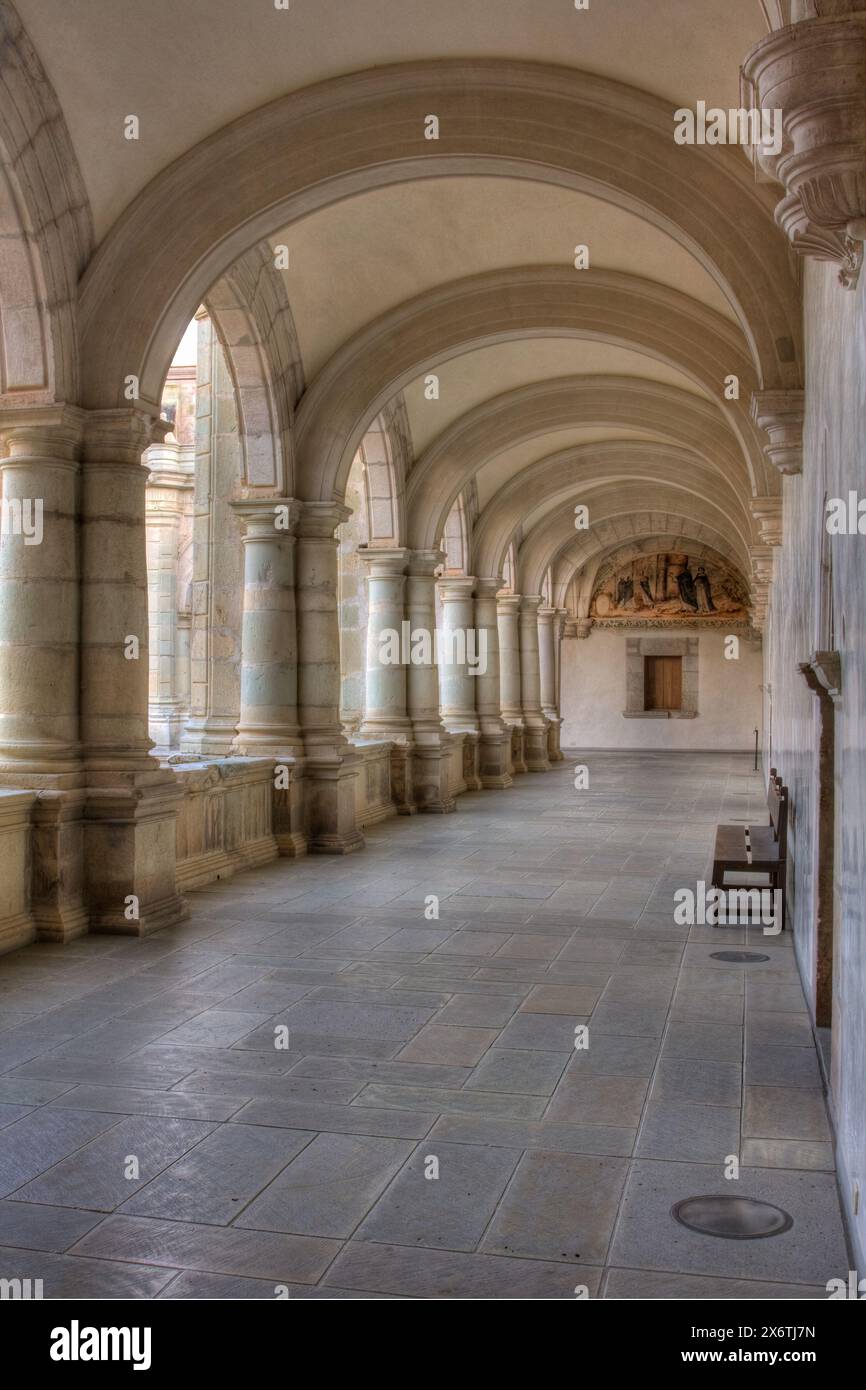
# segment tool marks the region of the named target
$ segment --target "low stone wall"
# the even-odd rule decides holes
[[[397,814],[397,808],[392,797],[392,778],[391,759],[393,744],[387,741],[379,742],[351,740],[362,761],[355,783],[356,819],[358,827],[362,829]]]
[[[3,867],[0,877],[0,954],[30,943],[36,938],[35,926],[31,913],[32,847],[32,814],[36,799],[36,792],[11,789],[0,789],[0,861]]]
[[[274,859],[279,853],[274,831],[274,760],[270,758],[230,758],[214,762],[186,763],[173,766],[184,793],[178,807],[176,839],[177,888],[183,892]]]

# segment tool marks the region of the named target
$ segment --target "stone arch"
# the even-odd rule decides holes
[[[12,406],[58,402],[77,403],[79,391],[79,358],[76,328],[77,281],[92,251],[93,231],[90,209],[73,146],[55,92],[12,4],[0,0],[0,402]]]
[[[597,196],[642,216],[688,249],[722,288],[738,317],[752,374],[763,389],[798,386],[800,343],[798,293],[784,243],[772,226],[772,198],[733,149],[675,146],[670,105],[642,91],[592,74],[532,63],[465,59],[396,65],[329,80],[281,98],[235,121],[187,152],[148,185],[120,218],[86,271],[81,298],[87,406],[113,407],[121,403],[123,375],[134,372],[140,380],[142,402],[153,408],[173,343],[212,284],[256,241],[327,204],[369,189],[444,174],[490,174],[547,181]],[[436,146],[424,139],[424,114],[433,99],[449,116]],[[117,285],[130,287],[125,312],[118,312]]]
[[[646,534],[664,531],[679,531],[685,523],[696,538],[716,545],[732,540],[730,522],[723,508],[716,503],[687,492],[682,487],[664,483],[644,485],[637,483],[624,491],[621,483],[602,484],[592,492],[592,527],[576,543],[572,514],[566,509],[546,517],[528,533],[518,553],[519,587],[522,593],[537,594],[546,566],[555,564],[570,545],[575,545],[575,552],[588,556],[603,549],[614,540],[621,541],[636,533],[637,522],[631,523],[635,510],[655,517]],[[747,547],[739,540],[735,549],[741,568],[748,573],[750,567]]]
[[[736,439],[715,404],[681,388],[631,376],[594,375],[539,381],[489,399],[453,422],[422,454],[411,473],[407,493],[409,543],[421,548],[435,545],[455,495],[489,460],[513,446],[568,427],[608,427],[641,430],[692,450],[703,459],[711,461],[743,491],[753,491],[754,483]],[[780,481],[775,471],[764,468],[759,482],[779,491]]]
[[[689,450],[648,441],[610,440],[577,446],[559,452],[520,471],[499,492],[481,516],[475,535],[477,569],[481,575],[499,574],[505,553],[519,526],[527,522],[527,495],[534,495],[555,507],[559,504],[569,512],[569,524],[574,527],[572,502],[590,501],[591,526],[594,522],[593,496],[601,489],[611,495],[615,486],[624,492],[632,483],[669,486],[719,508],[726,517],[729,528],[745,548],[752,542],[755,523],[746,505],[722,473]]]
[[[235,388],[242,455],[242,488],[251,492],[271,492],[276,496],[292,496],[294,480],[293,437],[294,411],[304,386],[300,352],[291,311],[282,276],[275,270],[269,246],[259,244],[243,255],[209,291],[204,302],[227,361]]]
[[[718,405],[750,464],[754,483],[762,493],[770,490],[766,462],[747,405],[755,381],[743,337],[730,321],[689,297],[654,282],[620,272],[589,270],[578,273],[559,266],[527,267],[467,277],[423,294],[385,314],[357,334],[330,359],[303,398],[297,415],[298,494],[315,501],[341,497],[349,466],[368,423],[384,404],[418,375],[441,362],[480,347],[528,337],[578,337],[635,349],[680,371]],[[724,380],[732,372],[741,382],[740,400],[723,400]]]
[[[721,542],[716,545],[697,540],[687,531],[682,533],[654,534],[630,538],[625,541],[615,541],[608,547],[585,560],[576,568],[573,560],[562,557],[558,588],[565,598],[574,583],[574,615],[582,619],[588,616],[593,593],[609,572],[632,559],[660,550],[685,550],[692,559],[710,560],[734,574],[748,595],[750,584],[737,558],[734,548]]]

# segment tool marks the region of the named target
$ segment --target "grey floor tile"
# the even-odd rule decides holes
[[[362,1106],[332,1105],[262,1099],[249,1101],[232,1119],[232,1123],[260,1125],[348,1134],[366,1134],[394,1138],[420,1138],[429,1131],[436,1118],[435,1113],[425,1113],[402,1109],[381,1109]]]
[[[278,1282],[316,1283],[340,1249],[340,1243],[331,1240],[234,1228],[225,1228],[136,1217],[110,1216],[80,1240],[73,1249],[73,1253],[109,1260],[114,1259],[134,1264],[151,1265],[272,1279]]]
[[[665,1270],[672,1272],[812,1285],[825,1284],[832,1277],[845,1277],[848,1260],[834,1180],[830,1174],[741,1168],[735,1191],[720,1175],[717,1165],[636,1161],[633,1166],[609,1260],[613,1267]],[[750,1197],[779,1206],[794,1217],[792,1229],[770,1238],[744,1241],[724,1240],[702,1235],[676,1223],[670,1213],[672,1205],[688,1196],[713,1193]]]
[[[426,1142],[433,1145],[440,1140],[459,1143],[513,1147],[517,1149],[624,1156],[632,1152],[636,1132],[634,1128],[616,1126],[567,1124],[550,1121],[514,1121],[491,1117],[446,1116],[438,1120]]]
[[[787,1087],[769,1087],[747,1086],[745,1090],[743,1125],[743,1134],[751,1138],[778,1139],[831,1142],[831,1135],[823,1095],[820,1091]]]
[[[500,1033],[497,1046],[517,1050],[539,1050],[547,1052],[559,1052],[574,1049],[576,1028],[587,1021],[586,1017],[557,1015],[542,1013],[518,1013]]]
[[[729,1155],[738,1156],[740,1143],[740,1108],[698,1104],[689,1101],[651,1099],[645,1113],[637,1141],[636,1154],[643,1158],[669,1159],[675,1161],[716,1163],[721,1171]]]
[[[574,1269],[563,1264],[389,1245],[353,1240],[336,1259],[325,1277],[325,1287],[332,1283],[349,1288],[383,1291],[407,1297],[427,1299],[574,1299],[576,1282],[589,1286],[591,1295],[598,1287],[602,1270],[582,1267],[576,1277]]]
[[[19,1189],[30,1180],[118,1123],[118,1117],[85,1112],[40,1109],[6,1127],[0,1147],[0,1196],[5,1196]]]
[[[636,1128],[639,1122],[648,1084],[644,1078],[600,1076],[578,1070],[571,1073],[557,1088],[544,1114],[546,1120],[569,1124],[621,1125]]]
[[[122,1214],[191,1221],[206,1224],[227,1225],[236,1218],[268,1183],[272,1181],[311,1140],[311,1133],[282,1129],[223,1124],[122,1205]]]
[[[170,1269],[131,1265],[106,1259],[91,1259],[0,1247],[0,1278],[42,1279],[42,1297],[47,1300],[72,1299],[153,1299],[174,1275]]]
[[[241,1215],[235,1225],[317,1236],[348,1238],[412,1151],[413,1145],[408,1141],[363,1135],[318,1134]]]
[[[710,1276],[698,1276],[640,1270],[611,1269],[606,1276],[603,1298],[607,1299],[706,1300],[826,1300],[827,1292],[825,1286],[816,1286],[770,1283],[741,1279],[727,1279]]]
[[[467,1251],[475,1249],[519,1160],[520,1152],[511,1149],[468,1144],[448,1144],[431,1136],[419,1148],[359,1227],[355,1237],[360,1240]],[[433,1158],[438,1164],[438,1176],[429,1176]]]
[[[673,1101],[694,1102],[707,1105],[739,1106],[742,1098],[742,1069],[739,1064],[692,1059],[669,1058],[663,1055],[653,1081],[652,1097],[656,1101]]]
[[[425,1062],[471,1066],[479,1060],[499,1035],[498,1029],[428,1024],[398,1053],[398,1060],[406,1062]]]
[[[489,1092],[500,1091],[508,1093],[547,1096],[552,1093],[572,1053],[565,1052],[525,1051],[496,1047],[490,1049],[474,1069],[465,1084],[467,1090],[481,1089]]]
[[[457,1090],[408,1085],[391,1085],[380,1083],[371,1083],[356,1098],[352,1106],[370,1105],[384,1107],[400,1107],[431,1112],[499,1115],[510,1118],[531,1119],[539,1118],[546,1104],[545,1098],[528,1095],[510,1095],[502,1092],[477,1090]]]
[[[0,1200],[0,1247],[62,1253],[102,1219],[98,1212],[80,1211],[8,1200]]]
[[[625,1160],[558,1153],[525,1153],[480,1247],[490,1253],[544,1260],[562,1260],[569,1263],[604,1265],[628,1166]]]
[[[213,1130],[213,1124],[165,1117],[137,1116],[125,1119],[15,1192],[15,1199],[110,1212]],[[138,1176],[132,1176],[131,1160],[136,1162]]]

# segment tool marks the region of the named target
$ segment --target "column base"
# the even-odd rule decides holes
[[[177,924],[188,916],[189,908],[176,889],[176,813],[182,790],[172,772],[156,767],[154,771],[100,771],[89,774],[85,812],[84,845],[85,888],[90,932],[145,936]]]
[[[189,719],[180,740],[180,752],[187,754],[198,754],[210,758],[231,756],[235,751],[234,745],[237,733],[237,724],[227,718]]]
[[[548,735],[546,726],[525,725],[523,730],[524,758],[527,772],[545,772],[551,770],[547,752],[547,743]]]
[[[456,801],[450,790],[449,779],[450,747],[442,742],[430,744],[415,744],[412,755],[414,804],[419,812],[434,814],[445,814],[455,811]]]
[[[273,834],[281,857],[298,858],[305,856],[310,848],[306,814],[304,776],[305,765],[302,759],[276,759],[274,770],[273,817]]]
[[[35,939],[62,943],[83,936],[88,931],[89,915],[84,899],[83,861],[85,789],[46,787],[37,791],[32,811],[32,894],[30,906]]]
[[[561,750],[560,744],[561,728],[563,721],[560,716],[554,713],[549,714],[545,712],[545,716],[548,720],[548,738],[547,742],[548,758],[551,763],[562,761],[564,756]]]
[[[350,753],[334,759],[307,759],[305,771],[306,822],[309,836],[308,848],[311,853],[348,854],[364,847],[364,836],[357,827],[356,818],[355,782],[360,766],[360,760]]]
[[[403,815],[416,815],[418,808],[415,802],[413,774],[414,770],[414,758],[412,746],[404,742],[394,742],[391,747],[390,760],[390,775],[391,797],[398,814]]]
[[[511,773],[511,731],[503,728],[501,731],[486,733],[482,731],[479,752],[479,768],[482,789],[504,789],[514,785]]]
[[[524,774],[528,771],[524,751],[524,726],[520,723],[506,721],[506,727],[510,729],[510,744],[509,755],[510,767],[512,775]]]

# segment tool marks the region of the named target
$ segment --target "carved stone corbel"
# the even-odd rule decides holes
[[[866,11],[860,2],[848,12],[834,12],[781,27],[760,40],[748,53],[741,72],[741,104],[747,108],[782,112],[782,148],[755,147],[751,154],[758,170],[784,187],[785,195],[776,208],[776,219],[797,254],[835,262],[839,267],[839,282],[848,289],[855,287],[862,263],[866,223]]]
[[[774,547],[782,545],[782,499],[780,495],[770,497],[754,497],[750,499],[750,510],[758,526],[761,543],[766,546]]]
[[[776,469],[785,476],[801,473],[803,460],[802,449],[804,414],[804,392],[800,390],[770,390],[753,393],[751,400],[751,418],[770,440],[764,447],[764,453]]]

